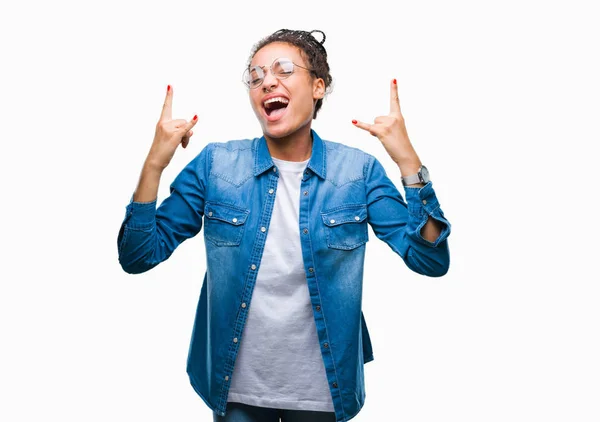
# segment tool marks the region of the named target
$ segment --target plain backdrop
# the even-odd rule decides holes
[[[59,1],[4,2],[0,7],[1,153],[0,167],[2,234],[0,309],[0,421],[212,421],[211,412],[190,385],[185,370],[189,341],[205,267],[203,234],[182,243],[171,258],[149,272],[133,276],[122,271],[117,260],[117,233],[150,146],[168,83],[174,87],[174,118],[200,117],[188,149],[179,149],[161,181],[159,202],[168,194],[168,184],[206,143],[262,136],[240,78],[253,43],[280,28],[324,30],[334,87],[313,127],[322,138],[361,148],[378,157],[404,196],[399,171],[376,138],[350,124],[353,118],[369,122],[389,112],[389,80],[396,78],[409,136],[423,163],[428,166],[441,207],[452,224],[450,272],[442,278],[429,278],[410,272],[399,256],[369,231],[362,305],[373,340],[375,360],[365,366],[367,399],[355,421],[458,422],[533,421],[600,421],[600,278],[598,274],[598,173],[596,145],[600,141],[598,40],[600,33],[591,1],[401,1],[335,2],[321,1],[215,2],[187,1],[151,2],[113,1],[83,2]]]

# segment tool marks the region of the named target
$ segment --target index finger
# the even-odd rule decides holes
[[[356,120],[352,120],[352,123],[357,127],[369,132],[372,136],[377,136],[378,130],[377,130],[375,125],[370,124],[360,121]]]
[[[173,93],[172,87],[168,84],[167,92],[164,104],[163,103],[163,108],[161,113],[160,120],[172,120],[172,91]]]
[[[391,81],[390,87],[391,91],[390,92],[390,112],[393,113],[401,113],[400,106],[398,92],[398,88],[396,78]]]

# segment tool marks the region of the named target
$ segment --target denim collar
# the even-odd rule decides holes
[[[326,153],[324,142],[312,128],[311,130],[311,134],[313,141],[311,156],[307,166],[310,169],[316,174],[324,180],[326,176],[326,169],[325,165]],[[264,134],[257,142],[257,146],[254,153],[255,153],[254,176],[257,176],[270,169],[274,166],[267,144]]]

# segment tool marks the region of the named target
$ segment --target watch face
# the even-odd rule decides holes
[[[421,173],[422,179],[424,183],[428,183],[430,180],[429,172],[427,168],[425,166],[421,166]]]

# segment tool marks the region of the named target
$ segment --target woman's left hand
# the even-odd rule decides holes
[[[369,132],[372,135],[377,137],[381,142],[393,161],[399,165],[404,162],[412,161],[418,158],[410,141],[407,132],[403,116],[401,112],[398,94],[398,87],[395,79],[390,82],[390,113],[386,116],[375,117],[374,124],[370,124],[355,120],[352,121],[354,125]]]

